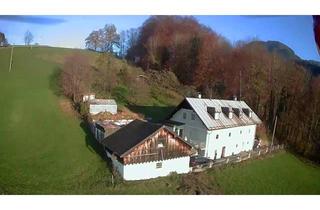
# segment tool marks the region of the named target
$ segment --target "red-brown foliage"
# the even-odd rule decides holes
[[[275,118],[278,115],[277,141],[290,145],[292,149],[308,157],[320,160],[320,78],[312,78],[306,70],[293,61],[285,60],[278,55],[270,52],[258,42],[245,42],[232,46],[223,38],[210,29],[200,24],[193,17],[161,16],[153,16],[146,21],[141,28],[137,44],[129,50],[128,57],[134,61],[138,58],[138,64],[145,69],[166,70],[173,71],[183,84],[195,86],[205,97],[228,98],[234,95],[247,102],[264,121],[268,129],[272,130]],[[319,18],[315,16],[315,31],[317,43],[320,43]]]

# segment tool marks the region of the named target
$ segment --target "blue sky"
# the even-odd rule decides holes
[[[115,24],[118,30],[122,30],[139,27],[149,16],[121,16],[116,16],[0,16],[0,31],[5,33],[10,43],[23,44],[23,37],[26,30],[30,30],[34,35],[34,41],[44,45],[75,48],[83,48],[85,39],[91,31],[103,27],[106,23],[111,23]],[[194,16],[203,24],[210,27],[219,34],[227,38],[231,43],[235,43],[240,40],[260,39],[261,40],[274,40],[282,42],[290,47],[295,51],[297,55],[304,59],[320,60],[314,39],[311,16]]]

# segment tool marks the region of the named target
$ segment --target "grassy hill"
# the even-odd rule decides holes
[[[0,167],[0,185],[1,193],[28,194],[37,194],[94,193],[98,191],[94,186],[104,189],[111,181],[111,172],[106,166],[106,162],[101,158],[96,150],[95,142],[87,129],[68,106],[67,100],[57,91],[57,76],[65,57],[77,51],[87,55],[93,63],[99,55],[89,51],[44,47],[36,47],[32,49],[23,47],[14,48],[13,68],[9,73],[10,48],[0,48]],[[134,106],[133,108],[147,115],[156,111],[151,106],[156,103],[156,108],[164,105],[151,98],[148,106]],[[113,58],[117,62],[123,62]]]
[[[0,131],[1,135],[0,146],[0,185],[5,192],[21,194],[37,193],[72,193],[81,188],[84,180],[89,180],[96,176],[99,169],[101,173],[107,172],[105,168],[105,163],[93,149],[90,144],[91,140],[77,118],[64,113],[60,104],[61,97],[57,96],[53,90],[52,77],[59,66],[58,63],[49,61],[43,58],[47,57],[57,61],[60,57],[70,53],[70,50],[49,48],[35,48],[31,50],[27,48],[15,48],[13,68],[11,72],[8,72],[10,49],[0,49],[0,116]]]
[[[182,176],[175,175],[146,181],[124,182],[117,180],[115,186],[112,185],[110,168],[100,155],[100,151],[90,133],[68,105],[67,100],[57,92],[57,73],[66,56],[78,50],[58,48],[40,47],[31,49],[20,47],[14,49],[14,59],[12,71],[9,71],[10,48],[0,48],[0,169],[0,193],[11,194],[171,194],[194,193],[191,189],[203,184],[201,180],[189,181],[194,175]],[[286,194],[319,194],[320,167],[306,164],[286,152],[262,161],[256,160],[241,165],[220,170],[211,170],[200,175],[208,189],[207,193],[231,193]],[[158,87],[151,97],[148,106],[137,106],[136,108],[153,116],[156,115],[163,116],[152,107],[156,105],[159,110],[166,112],[166,94],[161,91],[166,87]],[[89,55],[93,62],[98,55],[91,52],[80,50],[80,52]],[[158,78],[160,84],[162,78]]]

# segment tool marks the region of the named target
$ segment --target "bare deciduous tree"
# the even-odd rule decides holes
[[[114,51],[114,47],[119,47],[120,36],[117,32],[115,25],[111,24],[106,24],[104,28],[104,37],[103,41],[104,47],[104,51],[107,52],[113,53]]]
[[[33,41],[34,37],[32,33],[28,30],[28,31],[25,32],[24,39],[25,45],[29,46]]]
[[[4,33],[0,32],[0,47],[4,47],[8,45],[8,43]]]
[[[119,44],[119,57],[124,58],[126,54],[127,46],[127,32],[125,31],[121,31],[120,35]]]
[[[111,24],[106,24],[105,27],[96,31],[91,32],[85,41],[86,43],[86,47],[89,49],[97,51],[108,52],[112,53],[114,52],[114,48],[116,48],[120,49],[120,36],[117,32],[115,25]]]
[[[91,50],[97,51],[98,49],[101,45],[101,37],[99,31],[93,31],[93,33],[92,31],[88,37],[87,37],[85,41],[86,43],[86,47]]]
[[[76,53],[66,58],[62,71],[61,78],[61,83],[64,94],[72,99],[74,103],[77,103],[81,101],[81,96],[90,90],[91,84],[91,69],[88,58],[82,54]]]
[[[110,55],[105,53],[100,55],[96,62],[97,63],[97,67],[99,70],[98,80],[96,82],[101,89],[105,92],[105,94],[110,96],[111,94],[112,89],[117,85],[117,74],[116,69],[112,66],[111,61]]]

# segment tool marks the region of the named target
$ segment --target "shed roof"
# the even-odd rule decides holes
[[[120,157],[123,155],[132,148],[150,136],[164,126],[159,124],[150,123],[136,119],[130,123],[109,136],[104,139],[103,139],[101,143],[110,150],[115,153]]]
[[[241,126],[257,124],[261,123],[260,119],[244,101],[228,100],[213,99],[191,98],[186,97],[182,103],[187,102],[196,113],[204,124],[209,130]],[[222,111],[223,107],[227,107],[233,109],[237,109],[241,110],[246,109],[250,110],[252,112],[252,116],[250,117],[243,113],[240,117],[234,113],[231,119]],[[214,107],[216,111],[220,113],[219,119],[215,119],[208,113],[207,108],[209,107]]]
[[[88,103],[95,105],[117,105],[115,100],[113,99],[93,99]]]

